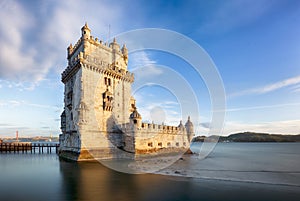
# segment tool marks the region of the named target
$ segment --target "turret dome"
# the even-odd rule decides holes
[[[185,127],[191,127],[189,128],[193,127],[193,124],[190,120],[190,116],[188,116],[188,119],[185,125]]]
[[[136,107],[135,107],[133,112],[130,114],[130,118],[133,119],[141,119],[141,116],[138,112]]]

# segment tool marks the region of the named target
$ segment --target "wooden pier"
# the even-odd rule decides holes
[[[55,153],[58,153],[58,149],[59,145],[58,143],[25,143],[27,142],[19,143],[14,142],[12,143],[0,143],[0,153],[33,153],[31,154],[37,153],[41,154],[43,153],[47,153],[49,154],[55,151]]]

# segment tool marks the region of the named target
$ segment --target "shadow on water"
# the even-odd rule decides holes
[[[164,201],[183,200],[187,201],[196,200],[217,200],[230,201],[239,200],[297,200],[300,195],[297,187],[280,186],[260,184],[251,184],[243,182],[238,182],[220,181],[188,178],[167,176],[148,174],[127,174],[114,171],[96,162],[83,162],[77,163],[60,161],[60,169],[62,176],[62,195],[61,200],[101,200],[108,201],[112,200],[135,201]]]
[[[149,174],[139,175],[135,175],[117,172],[107,168],[96,162],[83,162],[77,163],[62,161],[60,161],[60,170],[63,176],[62,189],[64,193],[62,200],[122,200],[126,201],[143,200],[147,201],[148,200],[190,200],[184,195],[189,193],[187,192],[183,194],[181,191],[178,192],[179,187],[174,180],[165,179],[164,176],[153,175]],[[188,189],[188,186],[183,187]]]

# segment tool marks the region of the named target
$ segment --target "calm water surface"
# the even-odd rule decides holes
[[[196,156],[188,157],[171,167],[167,171],[177,170],[189,174],[194,174],[194,178],[179,177],[148,174],[133,175],[117,172],[109,169],[96,162],[82,162],[78,163],[62,161],[54,154],[0,154],[0,200],[118,200],[171,200],[271,200],[300,200],[300,143],[223,143],[217,145],[212,154],[206,160],[198,160]]]

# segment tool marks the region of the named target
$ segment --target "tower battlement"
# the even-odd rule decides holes
[[[70,44],[67,49],[67,53],[68,65],[62,74],[62,81],[65,83],[68,79],[68,78],[73,76],[72,72],[77,70],[77,68],[83,64],[92,69],[101,73],[111,74],[113,76],[120,78],[125,74],[126,79],[130,79],[132,83],[134,80],[133,74],[127,71],[128,55],[128,51],[126,45],[124,44],[121,49],[115,38],[110,44],[104,43],[91,35],[91,31],[86,23],[81,29],[82,33],[81,38],[77,41],[75,45]]]

